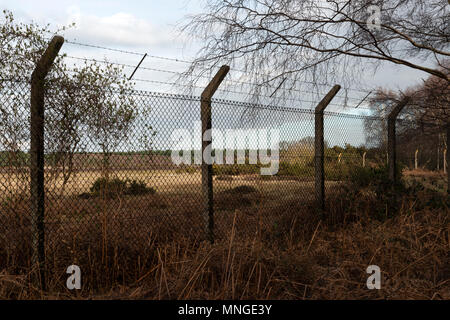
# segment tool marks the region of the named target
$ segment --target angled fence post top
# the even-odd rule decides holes
[[[44,81],[65,40],[60,36],[54,36],[44,53],[37,63],[31,77],[30,114],[30,206],[32,214],[32,249],[33,251],[32,262],[39,274],[34,278],[44,291],[46,287],[45,274],[45,207],[44,166],[44,137],[45,125],[44,121],[45,99]]]
[[[316,202],[323,218],[324,218],[325,204],[325,185],[324,156],[324,111],[331,101],[335,96],[341,88],[339,85],[335,85],[325,96],[318,104],[315,110],[315,180],[315,194]]]
[[[202,146],[201,150],[202,158],[202,164],[201,168],[202,176],[202,189],[204,205],[204,217],[206,237],[212,243],[214,243],[214,214],[213,191],[213,171],[211,157],[211,152],[212,138],[211,134],[212,124],[212,120],[211,99],[230,69],[229,66],[224,65],[219,70],[204,90],[201,96],[201,109],[202,135]]]
[[[396,121],[397,117],[404,107],[410,101],[410,97],[406,96],[398,103],[390,113],[388,117],[388,161],[389,179],[393,185],[396,185],[398,179],[396,171],[397,170],[396,147]]]
[[[341,88],[341,86],[339,85],[335,85],[327,94],[319,103],[316,107],[315,110],[316,113],[322,113],[334,97],[339,91]]]
[[[208,85],[204,90],[201,95],[202,100],[205,99],[211,99],[211,98],[214,94],[225,77],[228,73],[230,69],[230,67],[226,65],[223,65]]]
[[[58,54],[64,42],[64,37],[56,35],[52,39],[44,53],[38,62],[32,74],[32,79],[36,80],[40,79],[44,79],[47,75],[49,70]]]
[[[399,114],[405,106],[405,105],[409,103],[410,99],[411,98],[407,96],[401,100],[395,107],[391,112],[388,117],[389,120],[395,120]]]

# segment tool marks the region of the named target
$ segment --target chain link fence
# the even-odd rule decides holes
[[[93,254],[101,255],[102,261],[111,256],[133,257],[132,252],[142,253],[156,236],[162,241],[179,237],[204,239],[205,227],[203,212],[200,97],[125,90],[53,87],[50,81],[46,88],[44,177],[45,181],[45,250],[49,269],[63,268],[73,262],[89,264]],[[213,193],[215,223],[214,232],[217,239],[228,237],[232,229],[243,235],[287,233],[292,220],[315,208],[314,111],[213,99],[211,104],[212,115]],[[0,88],[0,269],[10,264],[22,268],[30,264],[32,223],[30,203],[30,84],[25,81],[1,80]],[[324,112],[324,162],[326,196],[331,195],[347,182],[356,168],[371,168],[387,166],[387,139],[385,118]],[[412,169],[411,156],[415,148],[406,135],[399,140],[400,161]],[[425,155],[433,154],[423,147],[418,162],[428,165]],[[274,169],[273,174],[261,174],[268,167]]]

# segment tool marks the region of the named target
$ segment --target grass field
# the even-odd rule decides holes
[[[215,177],[213,186],[219,197],[224,191],[241,186],[251,186],[256,189],[262,198],[281,203],[295,198],[300,200],[309,201],[313,199],[313,181],[303,181],[296,179],[281,179],[274,177],[270,179],[261,179],[256,175],[244,175],[240,176],[230,176],[225,180]],[[159,196],[168,199],[173,196],[187,196],[193,198],[201,198],[201,172],[187,173],[181,173],[174,170],[126,170],[111,172],[110,176],[122,179],[137,180],[145,182],[147,186],[154,188]],[[88,192],[96,180],[102,176],[101,170],[93,171],[74,172],[62,190],[63,181],[61,177],[54,179],[47,178],[46,188],[48,196],[55,200],[73,199],[78,196]],[[28,192],[29,181],[10,173],[0,173],[0,197],[13,197]],[[326,187],[330,189],[339,183],[330,181],[326,183]]]
[[[88,194],[93,183],[103,175],[100,171],[75,172],[62,191],[62,178],[51,180],[47,178],[46,209],[47,237],[49,242],[58,243],[62,239],[68,242],[75,232],[67,229],[96,229],[91,232],[101,235],[100,225],[109,230],[111,237],[122,236],[128,232],[139,243],[142,234],[173,228],[190,230],[200,238],[203,236],[202,198],[201,177],[200,172],[184,173],[174,170],[151,170],[136,171],[128,170],[111,172],[111,177],[142,181],[155,190],[156,194],[132,195],[122,195],[113,199],[101,197],[82,197]],[[223,236],[228,234],[235,210],[240,210],[250,222],[237,229],[238,233],[254,232],[260,223],[270,228],[275,224],[277,217],[301,207],[311,207],[314,196],[314,185],[312,181],[300,181],[292,179],[261,179],[251,175],[245,176],[230,176],[226,181],[215,177],[214,182],[215,227],[217,236]],[[20,241],[22,229],[29,233],[30,223],[30,211],[27,193],[28,181],[19,179],[10,173],[1,177],[6,183],[1,184],[0,192],[4,226],[10,225],[10,236],[4,239],[9,247]],[[337,187],[337,182],[326,182],[327,190]],[[10,241],[12,237],[18,241]]]
[[[31,235],[28,200],[21,191],[28,183],[11,174],[1,174],[1,199],[0,276],[0,298],[65,298],[212,299],[378,299],[383,298],[448,299],[450,290],[450,261],[448,256],[449,206],[425,190],[419,194],[400,197],[398,210],[394,217],[380,216],[379,209],[384,209],[371,188],[345,189],[346,183],[327,182],[327,220],[321,221],[313,204],[313,182],[290,178],[259,179],[252,175],[215,177],[214,184],[216,242],[212,245],[204,241],[204,222],[201,212],[201,177],[199,172],[186,173],[175,170],[114,171],[110,175],[124,179],[140,179],[157,191],[153,194],[120,196],[113,198],[81,197],[101,175],[100,171],[75,172],[62,193],[62,180],[53,181],[46,198],[46,221],[47,291],[41,293],[30,280],[34,273],[29,267]],[[66,267],[72,264],[78,264],[83,271],[83,289],[75,294],[65,289]],[[366,266],[377,263],[383,271],[384,290],[375,292],[365,289]],[[416,179],[420,174],[406,173],[405,179]]]

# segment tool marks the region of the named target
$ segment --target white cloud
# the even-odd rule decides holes
[[[67,11],[68,16],[66,20],[66,25],[75,22],[75,28],[66,32],[66,36],[70,38],[74,38],[99,45],[105,45],[117,47],[139,48],[152,47],[166,47],[173,44],[175,39],[170,29],[159,26],[155,26],[145,20],[138,18],[132,14],[121,12],[109,16],[101,17],[82,13],[78,7],[69,7]]]

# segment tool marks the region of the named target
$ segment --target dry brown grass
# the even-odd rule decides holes
[[[190,193],[199,194],[201,191],[201,172],[188,173],[178,172],[175,170],[117,170],[111,172],[111,178],[116,177],[121,179],[140,180],[144,182],[149,186],[155,188],[157,192],[167,194],[183,194]],[[223,190],[249,184],[256,187],[262,188],[265,193],[280,194],[280,188],[286,189],[292,194],[300,193],[306,196],[311,193],[313,186],[313,182],[293,180],[265,180],[257,179],[252,175],[244,175],[240,176],[235,176],[230,180],[215,179],[214,186],[219,190]],[[51,178],[50,173],[46,179],[46,188],[48,193],[57,196],[73,196],[88,192],[90,188],[97,179],[102,177],[102,172],[99,170],[91,170],[89,171],[78,171],[73,173],[66,185],[63,192],[62,188],[63,180],[61,176]],[[0,195],[27,192],[29,185],[28,175],[23,176],[15,173],[5,172],[0,172]],[[327,185],[334,185],[336,182],[327,182]]]
[[[444,172],[442,171],[436,172],[438,171],[432,171],[420,168],[418,169],[406,169],[402,172],[404,176],[412,176],[431,177],[440,177],[444,178],[445,176]]]
[[[338,227],[319,221],[313,211],[297,202],[292,202],[293,214],[283,213],[280,207],[255,206],[217,214],[217,220],[223,233],[214,245],[202,241],[201,234],[201,221],[194,206],[189,219],[188,211],[184,213],[185,223],[168,223],[160,219],[152,219],[152,228],[144,227],[141,221],[120,219],[128,205],[116,216],[107,213],[119,203],[108,203],[95,218],[90,218],[90,223],[60,224],[54,234],[71,234],[62,242],[49,243],[47,247],[48,291],[43,293],[32,286],[29,280],[30,270],[26,268],[29,256],[15,257],[2,253],[2,259],[7,258],[9,262],[0,273],[0,297],[4,299],[243,299],[450,299],[449,209],[427,209],[415,210],[415,201],[405,199],[397,216],[381,222],[370,217],[370,206],[355,219],[341,223]],[[82,273],[82,291],[70,292],[65,287],[65,268],[72,263],[81,265]],[[368,290],[365,285],[368,274],[364,271],[371,263],[380,266],[382,273],[382,290]],[[120,233],[112,232],[119,222],[123,224]],[[271,215],[271,224],[264,223],[266,215]]]
[[[436,172],[438,171],[432,171],[421,169],[415,170],[403,170],[403,179],[407,185],[411,185],[414,183],[419,184],[428,189],[440,192],[447,192],[448,180],[448,176],[442,171]]]
[[[345,193],[340,193],[337,182],[327,182],[328,219],[321,222],[313,204],[313,183],[307,181],[250,179],[243,177],[215,181],[215,216],[216,244],[203,241],[203,219],[201,215],[200,173],[180,174],[172,170],[156,171],[115,171],[114,176],[143,180],[156,189],[156,194],[103,199],[99,197],[84,199],[78,196],[87,190],[101,173],[94,171],[75,173],[62,195],[56,182],[46,198],[46,220],[47,292],[41,292],[31,283],[30,256],[30,230],[28,200],[20,191],[20,184],[10,175],[1,177],[8,189],[7,198],[0,200],[1,219],[0,250],[0,299],[305,299],[450,299],[449,210],[445,205],[435,209],[427,206],[425,194],[405,197],[394,217],[380,219],[376,194],[369,189],[361,189],[351,198]],[[66,268],[72,264],[80,265],[82,272],[82,290],[73,293],[66,289]],[[383,273],[381,290],[366,289],[366,267],[372,264],[379,265]]]

